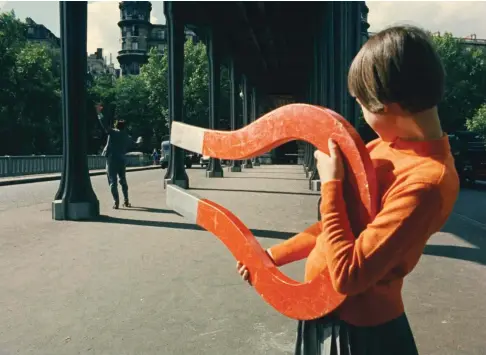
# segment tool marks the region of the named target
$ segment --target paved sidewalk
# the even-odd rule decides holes
[[[95,222],[56,222],[51,220],[50,203],[59,183],[47,182],[0,188],[0,244],[0,354],[45,355],[97,354],[135,355],[142,354],[205,355],[292,354],[297,323],[278,314],[237,277],[234,259],[221,242],[208,233],[189,223],[167,208],[160,169],[129,174],[129,183],[133,209],[112,210],[109,192],[104,176],[92,177],[93,187],[100,201],[103,216]],[[404,292],[407,310],[422,355],[484,355],[486,314],[485,217],[477,211],[486,209],[486,192],[465,190],[444,232],[434,236],[425,250],[425,254],[414,273],[406,280]],[[230,209],[250,227],[264,247],[277,243],[314,222],[318,196],[308,190],[308,182],[300,166],[262,166],[239,173],[225,173],[224,179],[206,179],[203,169],[188,169],[193,193],[213,200]],[[298,280],[303,279],[303,262],[283,267],[284,272]],[[15,204],[20,197],[23,204]]]
[[[30,175],[18,176],[0,177],[0,186],[22,184],[40,182],[57,180],[61,180],[61,173],[53,173],[51,174],[32,174]],[[160,166],[150,165],[149,166],[131,167],[127,167],[127,172],[141,171],[146,170],[156,169],[160,169]],[[106,173],[106,169],[100,169],[98,170],[90,170],[89,174],[92,176],[102,175]]]

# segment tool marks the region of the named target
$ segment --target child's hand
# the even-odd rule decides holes
[[[336,143],[330,139],[328,143],[330,155],[329,156],[322,152],[317,150],[315,151],[314,156],[316,160],[317,169],[319,173],[320,179],[323,184],[329,181],[336,180],[344,180],[344,169],[343,162],[340,150]]]
[[[237,261],[237,263],[236,267],[238,272],[244,281],[248,282],[249,285],[251,285],[250,277],[249,272],[246,266],[244,265],[239,261]],[[272,261],[273,263],[273,256],[269,248],[265,251]]]
[[[238,272],[244,281],[248,282],[249,285],[251,285],[251,282],[249,276],[249,272],[245,265],[244,266],[241,262],[237,261],[237,266],[236,264],[237,270]]]

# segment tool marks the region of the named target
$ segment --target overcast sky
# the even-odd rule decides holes
[[[390,25],[407,23],[414,24],[431,31],[452,32],[455,36],[462,37],[475,33],[478,38],[486,38],[486,26],[484,22],[486,11],[486,2],[453,1],[449,2],[418,1],[398,2],[367,1],[370,10],[368,20],[371,26],[370,31],[377,31]],[[88,52],[92,53],[99,47],[104,49],[105,55],[113,54],[113,60],[117,66],[116,55],[121,46],[120,41],[120,31],[117,25],[120,17],[118,6],[118,2],[108,1],[91,1],[88,6]],[[9,11],[13,9],[18,17],[23,20],[27,17],[31,17],[35,22],[43,24],[51,30],[55,35],[59,36],[59,3],[55,1],[0,1],[0,11]],[[152,23],[165,23],[162,1],[153,1]]]

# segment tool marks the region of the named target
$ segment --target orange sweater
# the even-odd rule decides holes
[[[398,140],[392,143],[375,140],[367,145],[376,170],[381,201],[381,209],[377,216],[357,238],[352,233],[347,215],[341,181],[333,181],[323,184],[321,189],[322,201],[320,208],[323,219],[296,236],[270,249],[275,264],[279,266],[307,257],[305,277],[308,281],[328,267],[335,290],[349,297],[336,312],[340,319],[357,326],[372,326],[382,324],[399,316],[404,312],[401,290],[404,276],[411,272],[418,262],[427,241],[432,234],[439,231],[451,213],[459,191],[459,183],[447,136],[439,140],[420,142]]]

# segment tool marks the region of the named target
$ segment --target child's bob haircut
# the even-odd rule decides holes
[[[386,104],[398,104],[402,110],[412,114],[432,108],[438,104],[442,98],[444,91],[444,69],[440,59],[429,36],[421,29],[411,26],[395,26],[384,30],[371,37],[363,46],[351,64],[348,77],[348,86],[351,95],[359,100],[362,105],[369,111],[373,113],[382,113]]]

